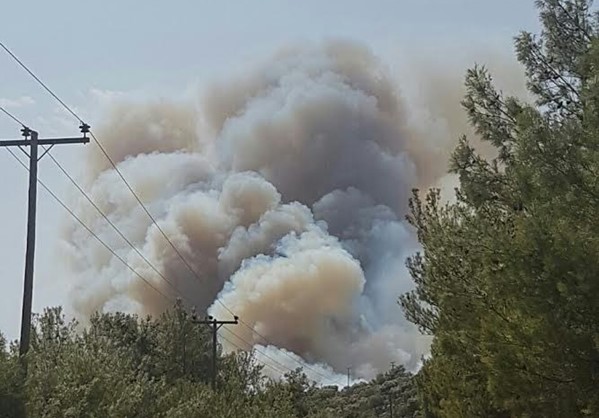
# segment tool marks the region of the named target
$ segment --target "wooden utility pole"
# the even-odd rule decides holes
[[[196,323],[208,325],[211,329],[212,335],[212,357],[211,382],[212,390],[215,391],[216,389],[217,365],[217,332],[223,325],[228,324],[238,324],[238,317],[234,315],[234,320],[224,321],[220,321],[209,315],[206,319],[202,320],[195,320]]]
[[[20,336],[20,356],[25,355],[29,349],[31,324],[34,264],[36,223],[37,179],[38,163],[54,145],[63,144],[84,144],[89,142],[88,134],[90,126],[83,123],[80,127],[82,133],[82,137],[74,138],[58,138],[40,139],[37,132],[26,127],[21,130],[22,134],[25,139],[15,140],[0,140],[0,147],[18,147],[29,157],[29,176],[28,211],[26,253],[22,310],[22,316]],[[38,147],[46,145],[49,146],[39,158]],[[29,147],[29,153],[25,151],[24,147]]]

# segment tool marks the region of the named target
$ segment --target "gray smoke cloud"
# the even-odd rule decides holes
[[[136,201],[117,174],[97,151],[90,152],[86,176],[89,195],[172,286],[168,285],[84,200],[77,202],[77,214],[143,277],[167,295],[182,296],[187,303],[220,318],[229,318],[232,311],[244,321],[223,344],[225,350],[261,348],[286,365],[292,355],[332,376],[351,366],[355,378],[370,378],[395,362],[415,370],[429,343],[404,319],[396,298],[412,286],[403,260],[419,248],[413,233],[404,220],[411,187],[434,184],[445,172],[440,150],[454,144],[435,144],[426,125],[413,126],[408,108],[402,102],[396,85],[368,49],[348,42],[332,42],[320,46],[287,49],[248,75],[211,86],[200,105],[164,102],[149,104],[122,103],[113,108],[98,136],[122,173],[177,249],[173,249]],[[77,226],[71,224],[66,235],[73,285],[71,291],[73,307],[84,317],[96,311],[118,310],[155,315],[172,305]],[[457,139],[457,132],[445,133]]]

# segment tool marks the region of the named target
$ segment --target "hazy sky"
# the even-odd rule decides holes
[[[279,48],[287,45],[331,39],[350,39],[367,45],[394,72],[406,74],[414,61],[423,60],[450,71],[462,72],[476,60],[481,62],[491,54],[510,56],[513,36],[520,30],[537,30],[537,19],[532,0],[333,0],[260,0],[220,1],[188,0],[105,1],[85,2],[72,0],[38,1],[5,1],[0,9],[0,38],[68,103],[93,123],[114,95],[175,98],[196,96],[211,80],[221,80],[267,57]],[[0,330],[10,338],[16,338],[19,331],[25,250],[27,194],[27,174],[5,151],[0,150],[0,284]],[[5,54],[0,53],[0,103],[44,136],[77,135],[77,124]],[[34,310],[39,311],[46,306],[66,303],[63,264],[60,252],[60,231],[69,215],[41,188],[38,197],[38,232],[34,300]],[[75,190],[48,159],[40,164],[40,178],[68,203]],[[54,154],[74,175],[81,170],[82,146],[55,148]],[[0,139],[18,138],[19,127],[0,114]],[[410,80],[398,76],[400,85],[409,85]]]

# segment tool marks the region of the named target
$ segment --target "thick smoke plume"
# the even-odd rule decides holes
[[[267,351],[285,365],[293,355],[333,376],[351,366],[355,378],[369,378],[396,362],[415,370],[428,343],[403,317],[396,298],[412,286],[403,262],[417,247],[417,243],[404,218],[411,187],[433,184],[445,170],[434,144],[422,138],[427,127],[411,128],[408,121],[411,117],[390,77],[367,49],[342,41],[319,47],[288,49],[251,74],[211,87],[200,106],[166,103],[141,105],[124,103],[114,108],[99,137],[123,174],[178,250],[172,248],[101,154],[89,154],[87,181],[91,197],[138,249],[173,285],[168,284],[110,228],[85,200],[78,203],[78,215],[148,281],[167,295],[182,296],[186,303],[220,318],[228,319],[233,311],[243,322],[222,342],[226,350],[259,347]],[[84,316],[96,311],[117,310],[155,314],[172,305],[90,237],[86,231],[73,225],[68,232],[74,281],[72,296],[74,308]]]

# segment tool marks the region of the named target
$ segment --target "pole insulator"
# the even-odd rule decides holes
[[[81,133],[82,133],[84,138],[87,138],[87,135],[90,131],[90,125],[86,124],[87,123],[82,123],[79,128],[80,128]]]

